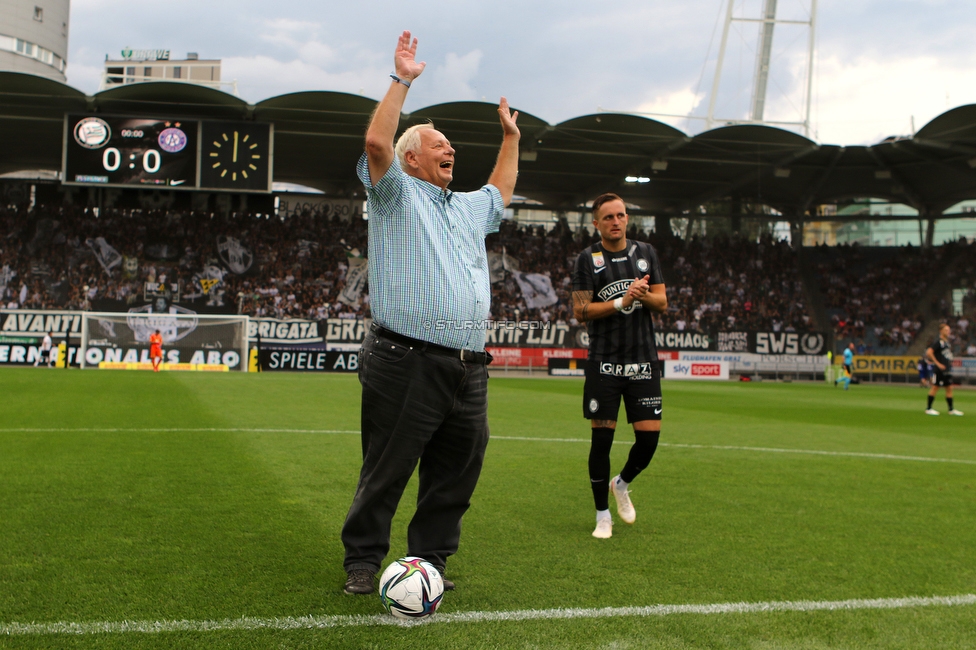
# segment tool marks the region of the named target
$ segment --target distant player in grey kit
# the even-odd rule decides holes
[[[589,349],[583,400],[583,415],[591,421],[590,480],[596,508],[596,527],[592,536],[607,539],[612,536],[612,520],[608,503],[609,491],[614,494],[620,518],[629,525],[635,522],[636,512],[629,496],[629,484],[649,465],[658,445],[662,413],[661,372],[655,344],[651,312],[664,312],[667,308],[666,290],[656,251],[650,244],[626,240],[628,217],[625,204],[619,196],[607,193],[595,199],[592,208],[594,225],[602,239],[583,251],[577,258],[573,282],[574,315],[579,321],[588,323]],[[621,397],[624,401],[628,420],[634,427],[636,441],[620,474],[612,479],[610,457]]]
[[[952,363],[953,355],[949,341],[951,329],[947,322],[940,325],[939,337],[926,351],[926,356],[934,371],[930,389],[928,393],[926,415],[939,415],[938,411],[933,408],[933,402],[939,388],[944,386],[949,415],[962,416],[964,413],[954,408],[953,399],[953,390]]]

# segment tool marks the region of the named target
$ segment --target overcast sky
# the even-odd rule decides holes
[[[223,81],[237,80],[240,97],[252,103],[283,93],[311,90],[342,91],[379,99],[388,87],[397,35],[408,28],[419,38],[418,58],[429,65],[408,96],[405,111],[450,101],[508,98],[513,107],[552,123],[603,110],[704,116],[707,112],[727,0],[499,0],[314,2],[294,0],[174,1],[72,0],[67,83],[89,94],[97,91],[106,53],[117,59],[123,47],[172,50],[172,58],[184,58],[187,52],[223,60]],[[819,0],[810,137],[829,144],[870,144],[890,135],[908,135],[947,109],[976,101],[976,6],[972,0]],[[799,122],[803,118],[807,33],[804,27],[778,25],[765,118]],[[729,37],[715,115],[725,118],[746,118],[750,101],[758,26],[736,21]],[[779,18],[808,19],[811,0],[779,0]],[[759,17],[763,0],[735,0],[735,16]],[[658,118],[692,134],[704,129],[703,120]]]

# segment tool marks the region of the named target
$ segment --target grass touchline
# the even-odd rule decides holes
[[[266,618],[245,617],[212,621],[175,620],[169,621],[152,621],[21,623],[0,624],[0,636],[23,636],[115,634],[132,633],[153,634],[171,632],[217,632],[221,631],[318,629],[341,627],[386,626],[409,627],[437,624],[556,619],[668,616],[679,614],[701,615],[762,613],[791,611],[798,612],[968,606],[976,605],[976,593],[951,596],[854,599],[838,601],[777,601],[773,602],[697,604],[591,608],[561,608],[537,610],[492,611],[477,611],[440,614],[428,619],[412,621],[383,615],[282,617]]]

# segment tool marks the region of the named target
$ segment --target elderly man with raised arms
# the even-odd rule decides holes
[[[490,312],[490,279],[484,236],[497,231],[506,205],[511,201],[517,176],[519,129],[504,97],[498,108],[503,139],[495,167],[486,185],[473,192],[452,192],[447,188],[453,179],[455,151],[447,137],[429,124],[413,125],[393,145],[405,97],[427,64],[416,61],[417,40],[405,31],[398,40],[391,85],[372,116],[366,135],[366,150],[356,170],[367,191],[370,296],[373,324],[362,346],[359,375],[362,386],[362,466],[357,489],[341,533],[345,548],[346,594],[367,594],[375,591],[374,578],[389,550],[391,522],[409,478],[419,463],[419,489],[416,511],[408,527],[408,554],[426,559],[443,572],[448,558],[458,550],[462,519],[479,478],[488,439],[485,324]],[[453,581],[445,580],[445,589],[454,589]]]

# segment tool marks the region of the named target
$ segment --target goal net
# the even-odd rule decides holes
[[[150,364],[150,336],[158,329],[162,337],[163,363],[173,369],[190,369],[246,371],[248,366],[248,317],[241,315],[205,315],[175,311],[164,313],[149,313],[148,306],[145,310],[116,313],[85,312],[82,317],[80,358],[82,367],[121,367],[114,364]]]

